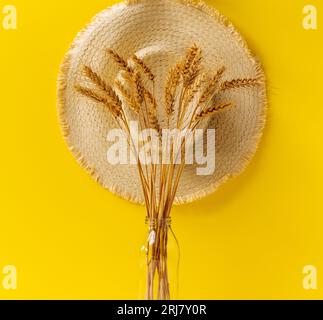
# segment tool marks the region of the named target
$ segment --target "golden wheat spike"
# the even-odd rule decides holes
[[[135,90],[135,98],[136,102],[140,105],[143,103],[144,99],[144,91],[145,91],[140,74],[139,72],[135,72],[133,79]]]
[[[87,66],[83,66],[83,71],[85,76],[89,79],[90,79],[93,84],[101,90],[105,92],[105,93],[113,102],[114,103],[121,106],[121,102],[118,96],[115,92],[113,88],[106,83],[100,76],[89,67]]]
[[[187,105],[191,103],[193,101],[197,94],[200,90],[203,84],[205,76],[205,74],[201,74],[193,81],[192,85],[188,88],[185,99],[185,105]]]
[[[142,59],[139,58],[135,55],[133,55],[132,58],[133,62],[141,69],[143,73],[147,75],[148,78],[152,81],[154,81],[155,77],[151,70],[145,63]]]
[[[156,100],[150,91],[145,89],[144,91],[144,95],[147,99],[151,106],[154,110],[157,110],[157,102]]]
[[[195,45],[193,45],[188,51],[186,57],[183,62],[182,69],[184,84],[185,87],[191,86],[194,81],[199,74],[202,60],[202,51]]]
[[[106,82],[95,72],[89,67],[90,66],[85,65],[83,67],[83,73],[88,79],[92,81],[92,83],[99,87],[103,90],[106,90],[107,86]]]
[[[76,85],[75,88],[76,91],[82,95],[91,99],[96,102],[104,104],[107,103],[107,98],[102,96],[93,90],[82,86]]]
[[[166,84],[165,89],[165,110],[168,117],[169,117],[174,113],[176,88],[177,88],[180,82],[181,74],[181,66],[182,65],[178,64],[176,66],[169,71],[169,73]]]
[[[113,103],[111,103],[107,97],[104,97],[95,91],[91,89],[82,86],[76,85],[75,90],[82,95],[88,98],[97,103],[103,104],[103,105],[107,107],[110,112],[116,117],[120,117],[122,110],[120,105]]]
[[[212,78],[207,85],[202,94],[199,101],[199,105],[201,105],[209,100],[216,89],[225,70],[225,68],[223,67],[219,69]]]
[[[221,84],[221,88],[220,91],[222,91],[222,92],[227,90],[239,88],[246,88],[256,86],[260,84],[259,80],[257,79],[234,79],[230,81],[226,81]]]
[[[107,53],[119,67],[120,69],[130,73],[134,72],[133,71],[129,66],[125,59],[122,57],[115,51],[111,49],[107,49]]]
[[[198,55],[200,51],[200,50],[195,44],[187,51],[186,56],[183,62],[183,72],[184,74],[188,71],[191,66],[191,65],[195,59]]]
[[[161,129],[157,116],[157,104],[156,100],[151,93],[147,90],[145,90],[144,93],[144,95],[148,102],[150,107],[148,111],[149,115],[148,116],[150,124],[159,134],[161,133]]]
[[[219,112],[224,111],[233,106],[232,103],[223,103],[221,104],[215,105],[211,107],[205,109],[196,114],[196,115],[194,118],[194,122],[199,121],[200,121],[215,114]]]
[[[116,89],[119,93],[122,98],[123,98],[130,108],[131,109],[136,113],[138,113],[140,108],[139,107],[137,103],[135,102],[133,97],[119,80],[115,80],[115,85]]]

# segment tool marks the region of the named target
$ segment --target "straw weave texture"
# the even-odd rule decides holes
[[[184,170],[175,203],[189,202],[209,194],[230,177],[237,175],[245,168],[256,150],[265,122],[266,99],[264,74],[257,61],[248,49],[245,42],[233,26],[214,9],[210,8],[200,1],[163,0],[137,0],[119,4],[102,12],[78,35],[66,56],[61,68],[59,79],[59,113],[64,135],[71,150],[84,168],[104,187],[128,200],[140,203],[144,202],[139,178],[136,166],[126,165],[113,166],[107,162],[106,155],[109,145],[106,138],[108,131],[117,126],[110,114],[88,99],[79,95],[74,89],[74,85],[82,80],[80,69],[82,65],[87,65],[100,74],[109,83],[113,84],[114,79],[118,77],[118,68],[106,55],[106,48],[112,48],[127,59],[134,54],[143,59],[157,77],[156,94],[160,107],[157,113],[163,126],[165,117],[162,105],[164,86],[169,69],[182,58],[194,42],[203,50],[203,67],[212,74],[221,67],[225,65],[224,81],[236,78],[260,78],[261,86],[226,91],[220,98],[224,101],[231,101],[237,106],[229,111],[217,114],[206,124],[210,128],[216,128],[216,143],[214,147],[216,154],[216,170],[212,176],[196,176],[196,165],[187,166]]]

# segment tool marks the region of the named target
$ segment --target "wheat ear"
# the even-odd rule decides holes
[[[83,65],[83,74],[94,84],[103,90],[106,90],[108,86],[105,81],[101,78],[99,74],[93,71],[89,66],[85,65]]]
[[[202,58],[202,51],[195,45],[193,45],[188,51],[186,57],[183,62],[182,67],[183,79],[184,83],[184,87],[188,87],[191,86],[198,75],[200,71],[200,69]]]
[[[83,66],[83,70],[84,74],[88,77],[97,88],[105,92],[105,93],[112,101],[114,103],[121,106],[121,102],[118,96],[112,87],[107,84],[102,78],[89,67],[87,66]]]
[[[206,87],[201,95],[200,99],[198,103],[199,106],[208,101],[212,96],[218,85],[223,74],[225,70],[225,68],[223,67],[219,69],[208,83]]]
[[[107,49],[107,53],[119,67],[120,69],[125,71],[129,73],[133,73],[133,71],[131,67],[128,64],[125,59],[120,56],[117,52],[111,49]]]
[[[160,134],[161,134],[161,129],[157,116],[157,104],[156,100],[153,96],[150,91],[146,90],[144,91],[144,95],[148,102],[150,107],[148,113],[149,111],[149,120],[152,127]]]
[[[91,89],[82,86],[76,85],[75,90],[82,95],[88,98],[97,103],[103,104],[115,117],[120,117],[122,113],[122,108],[120,104],[112,103],[110,102],[108,97],[107,96],[103,96]]]
[[[176,97],[176,90],[180,82],[181,76],[181,72],[182,66],[178,63],[175,67],[170,70],[168,76],[165,87],[165,110],[168,117],[170,117],[174,112],[175,103]]]
[[[133,79],[133,83],[135,88],[135,96],[136,102],[140,105],[143,103],[144,99],[144,91],[145,91],[140,74],[139,72],[135,72]]]
[[[195,115],[194,120],[193,122],[195,123],[200,121],[208,117],[212,116],[217,113],[228,109],[232,107],[232,103],[224,103],[216,105],[209,107],[201,111]]]
[[[223,82],[221,85],[220,91],[222,92],[227,90],[239,88],[246,88],[255,86],[260,84],[259,80],[257,79],[234,79],[232,80]]]
[[[130,108],[132,110],[136,113],[139,113],[140,108],[133,97],[119,80],[115,80],[115,87],[116,89],[119,93],[122,99],[124,99]]]
[[[185,105],[187,105],[191,103],[194,99],[196,96],[198,92],[200,92],[202,86],[204,82],[205,76],[205,74],[201,74],[195,79],[191,86],[191,87],[188,88],[185,99]]]
[[[141,69],[143,73],[147,75],[148,78],[152,81],[154,81],[155,77],[151,70],[145,63],[142,59],[139,58],[135,55],[133,55],[132,58],[133,62]]]

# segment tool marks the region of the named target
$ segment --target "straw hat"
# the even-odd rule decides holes
[[[112,48],[126,58],[135,54],[148,64],[157,77],[157,100],[162,102],[162,94],[168,70],[183,57],[186,51],[195,42],[203,51],[203,67],[211,73],[223,66],[227,69],[224,75],[225,80],[240,78],[260,78],[260,85],[253,87],[227,91],[223,95],[223,99],[233,101],[236,107],[214,116],[208,123],[208,127],[216,129],[216,169],[213,175],[205,176],[197,176],[195,165],[187,166],[184,170],[175,203],[189,202],[209,194],[230,177],[237,175],[244,169],[255,152],[265,123],[266,100],[264,74],[259,64],[249,50],[245,42],[234,27],[214,9],[209,7],[200,1],[184,0],[130,0],[99,13],[90,25],[80,32],[66,56],[61,68],[59,79],[59,111],[62,128],[69,147],[82,166],[104,187],[116,194],[128,200],[140,203],[144,202],[136,165],[110,165],[105,157],[110,144],[106,137],[109,129],[116,127],[114,119],[102,109],[96,107],[94,102],[79,95],[74,89],[75,83],[80,80],[80,66],[86,64],[99,73],[109,82],[113,83],[119,72],[115,65],[107,59],[106,48]],[[163,113],[158,109],[158,116],[163,123]]]

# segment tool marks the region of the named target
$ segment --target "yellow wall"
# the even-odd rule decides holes
[[[215,0],[210,2],[233,21],[262,60],[268,77],[269,119],[259,151],[244,174],[228,183],[212,196],[192,204],[174,208],[174,228],[181,244],[182,256],[180,275],[180,298],[204,299],[323,298],[323,254],[322,165],[323,161],[322,132],[323,17],[319,14],[318,31],[305,31],[302,26],[302,8],[309,3],[316,5],[319,13],[323,12],[321,0]],[[141,273],[139,251],[145,237],[144,208],[129,203],[100,188],[78,165],[68,150],[61,136],[56,113],[56,79],[60,62],[77,32],[88,22],[93,15],[113,2],[105,0],[89,1],[62,1],[11,0],[18,10],[18,30],[7,31],[0,27],[1,112],[0,121],[1,148],[0,225],[0,298],[44,298],[135,299],[140,297],[138,282]],[[6,265],[15,265],[18,272],[18,288],[13,292],[2,288],[2,268]],[[310,264],[318,268],[318,291],[303,290],[303,267]],[[0,0],[0,9],[9,2]]]

